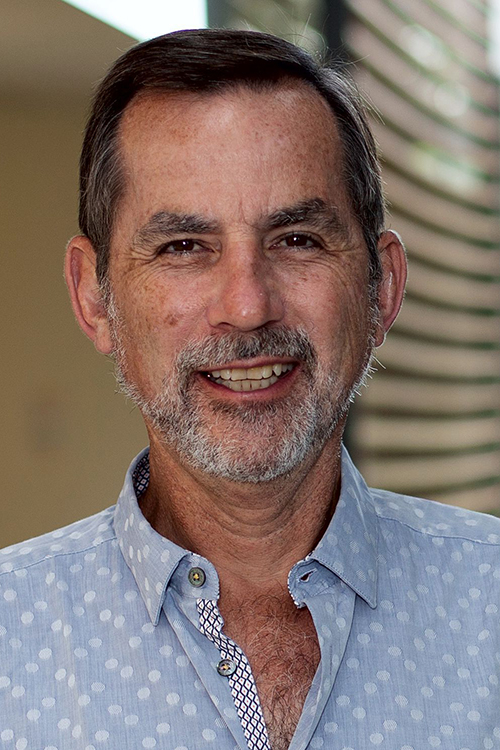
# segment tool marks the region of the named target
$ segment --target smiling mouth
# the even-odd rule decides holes
[[[296,366],[294,363],[275,363],[277,364],[245,369],[241,368],[222,369],[205,372],[203,374],[208,380],[237,392],[259,390],[268,388],[282,378]]]

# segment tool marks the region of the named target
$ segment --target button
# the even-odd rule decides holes
[[[188,579],[192,586],[197,587],[201,587],[205,583],[206,577],[204,571],[198,567],[194,567],[189,570]]]
[[[217,664],[217,669],[218,673],[222,676],[231,676],[236,671],[237,665],[233,660],[229,659],[223,659]]]

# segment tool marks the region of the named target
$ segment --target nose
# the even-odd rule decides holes
[[[257,247],[227,248],[214,269],[216,278],[211,279],[214,285],[207,311],[208,321],[211,327],[249,331],[282,320],[284,311],[282,290],[271,263]]]

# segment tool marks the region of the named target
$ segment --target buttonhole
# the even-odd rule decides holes
[[[314,571],[312,570],[310,571],[308,571],[300,576],[300,581],[305,582],[307,582],[311,576]]]

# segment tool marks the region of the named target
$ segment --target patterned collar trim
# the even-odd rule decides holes
[[[352,463],[347,451],[342,448],[342,483],[341,492],[335,513],[322,539],[307,559],[314,559],[331,571],[360,596],[372,607],[376,607],[377,571],[377,536],[378,522],[369,490],[361,476]],[[158,623],[166,591],[173,575],[181,560],[194,555],[157,533],[142,514],[138,501],[147,487],[149,476],[149,449],[145,448],[131,463],[115,509],[114,528],[122,554],[135,579],[153,624]]]

